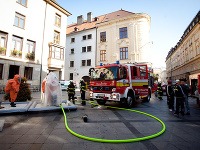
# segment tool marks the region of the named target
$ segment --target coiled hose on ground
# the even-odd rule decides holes
[[[75,132],[69,128],[67,119],[66,114],[63,107],[62,108],[62,104],[60,107],[61,107],[64,117],[65,126],[68,131],[75,136],[76,136],[83,139],[96,142],[107,143],[124,143],[135,142],[142,141],[154,138],[158,136],[159,136],[165,132],[166,128],[165,124],[158,118],[152,115],[141,111],[129,109],[116,107],[108,106],[105,107],[110,108],[111,108],[123,110],[139,113],[150,117],[156,120],[160,123],[161,123],[162,127],[161,131],[158,132],[154,134],[142,137],[137,138],[123,139],[105,139],[90,137],[83,135],[80,134]]]

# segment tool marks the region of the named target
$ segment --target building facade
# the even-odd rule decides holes
[[[113,63],[117,61],[117,59],[120,63],[135,62],[148,62],[148,59],[147,54],[149,50],[150,43],[149,39],[150,25],[150,18],[151,17],[146,14],[138,13],[134,13],[123,10],[121,10],[111,13],[105,15],[103,20],[99,23],[96,24],[97,30],[97,55],[96,64],[105,63],[103,64],[109,63]]]
[[[66,54],[66,58],[70,58],[66,63],[66,76],[65,80],[71,80],[78,81],[84,76],[88,76],[89,68],[94,67],[100,64],[113,63],[118,60],[122,63],[133,62],[148,62],[148,55],[151,42],[149,41],[150,23],[150,17],[146,14],[138,13],[134,13],[123,10],[118,11],[96,17],[92,18],[90,11],[87,15],[87,20],[84,20],[82,15],[77,17],[77,23],[67,26],[67,33],[66,46],[67,50]],[[91,34],[92,38],[88,40],[87,36]],[[91,50],[86,49],[89,46],[91,46]]]
[[[186,78],[189,85],[191,85],[192,90],[192,94],[196,89],[197,79],[197,75],[200,74],[200,24],[200,10],[188,26],[184,32],[184,33],[178,43],[177,43],[175,47],[171,48],[166,58],[166,66],[167,78],[175,79]]]
[[[83,15],[77,17],[77,23],[70,25],[67,28],[66,43],[66,51],[65,72],[65,79],[67,80],[71,80],[76,81],[77,85],[82,77],[88,77],[88,70],[93,66],[95,66],[95,62],[96,44],[96,28],[95,26],[96,22],[92,17],[92,13],[90,12],[88,13],[87,14],[87,18],[85,21]]]
[[[50,71],[54,71],[58,75],[59,79],[64,79],[64,64],[65,54],[64,56],[65,48],[66,31],[67,21],[67,17],[71,15],[68,11],[63,8],[54,0],[12,0],[8,0],[1,3],[0,8],[0,19],[5,21],[1,21],[0,26],[0,90],[2,91],[8,79],[12,79],[15,74],[19,74],[23,77],[27,78],[33,89],[40,90],[40,86],[42,81],[46,75]]]

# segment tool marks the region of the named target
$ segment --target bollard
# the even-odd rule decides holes
[[[85,114],[82,118],[84,122],[87,122],[88,120],[88,116]]]

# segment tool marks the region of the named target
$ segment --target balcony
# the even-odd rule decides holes
[[[52,68],[56,68],[60,69],[63,68],[64,64],[64,47],[61,46],[57,44],[53,43],[49,43],[49,52],[48,63],[48,67]]]
[[[48,58],[48,67],[53,68],[57,68],[62,69],[64,65],[64,60],[61,60],[53,58]]]

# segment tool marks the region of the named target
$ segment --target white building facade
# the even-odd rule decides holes
[[[0,19],[5,21],[0,21],[0,88],[3,89],[8,79],[13,78],[14,74],[19,74],[23,77],[26,77],[33,88],[40,89],[41,82],[49,71],[55,71],[60,79],[64,78],[64,64],[65,54],[64,56],[66,35],[67,17],[71,14],[54,1],[52,0],[22,0],[8,0],[1,3],[0,8]]]
[[[89,74],[89,70],[90,68],[95,66],[96,56],[96,29],[95,25],[97,21],[93,18],[92,17],[92,13],[90,12],[88,14],[87,12],[87,17],[86,21],[82,15],[77,17],[77,23],[70,25],[67,28],[66,43],[66,51],[65,72],[65,80],[73,80],[78,85],[79,82],[82,77],[86,80],[87,80]]]
[[[87,76],[88,76],[89,69],[93,66],[95,66],[95,62],[96,42],[96,28],[94,28],[92,29],[79,32],[81,33],[76,33],[68,35],[67,34],[66,43],[66,50],[65,73],[65,79],[70,80],[76,81],[77,85],[78,83],[82,77]]]

